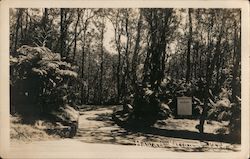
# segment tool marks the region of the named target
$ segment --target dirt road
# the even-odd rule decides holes
[[[79,128],[75,137],[71,139],[65,139],[45,141],[37,141],[30,143],[11,143],[9,158],[34,158],[39,156],[43,158],[96,158],[105,157],[112,158],[121,157],[124,155],[128,158],[140,157],[149,158],[154,154],[154,158],[177,152],[219,152],[232,152],[240,149],[240,144],[232,144],[226,140],[226,142],[220,141],[221,137],[213,133],[217,128],[222,127],[224,123],[212,122],[206,125],[207,140],[202,141],[197,130],[194,128],[198,121],[185,119],[169,119],[157,123],[155,127],[149,129],[142,132],[136,132],[128,131],[116,125],[111,118],[111,113],[115,106],[110,106],[106,107],[102,106],[96,106],[90,107],[83,108],[80,113]]]

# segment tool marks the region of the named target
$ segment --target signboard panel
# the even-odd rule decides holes
[[[177,97],[177,114],[180,115],[192,115],[192,98],[190,97]]]

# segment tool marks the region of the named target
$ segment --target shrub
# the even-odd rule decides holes
[[[137,125],[142,125],[149,126],[154,124],[158,120],[160,120],[177,115],[177,97],[184,96],[188,96],[192,97],[193,102],[193,114],[191,118],[200,119],[206,100],[205,89],[206,83],[204,79],[192,80],[190,82],[186,82],[185,79],[179,80],[173,79],[169,77],[162,81],[158,89],[153,91],[151,88],[146,85],[141,85],[138,92],[134,95],[132,100],[124,100],[125,104],[129,103],[129,104],[133,106],[133,110],[130,116],[133,119],[132,122],[137,122]],[[223,121],[228,121],[229,123],[227,129],[233,134],[240,134],[240,124],[241,110],[240,97],[237,97],[238,101],[233,101],[232,98],[231,88],[228,85],[228,88],[222,88],[216,93],[215,89],[211,88],[209,90],[208,101],[208,111],[205,118],[210,120]]]
[[[12,112],[16,111],[20,113],[29,112],[40,113],[49,112],[57,109],[63,106],[70,100],[68,96],[72,96],[73,92],[71,88],[74,81],[77,77],[77,73],[74,71],[75,67],[71,66],[71,64],[61,60],[60,54],[51,52],[52,51],[45,47],[32,47],[25,45],[17,50],[18,57],[10,57],[10,72],[11,98]]]

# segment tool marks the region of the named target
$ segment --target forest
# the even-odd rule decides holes
[[[176,103],[177,97],[185,96],[192,97],[195,118],[200,120],[199,131],[203,133],[203,126],[206,119],[229,121],[230,132],[240,134],[241,104],[241,9],[169,8],[15,8],[9,10],[10,16],[10,78],[11,100],[11,113],[21,113],[25,110],[42,113],[58,109],[68,104],[76,108],[84,105],[124,105],[133,110],[136,119],[127,119],[133,123],[140,121],[139,125],[151,125],[161,118],[176,116]]]

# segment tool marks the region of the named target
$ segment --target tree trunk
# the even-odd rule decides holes
[[[221,41],[223,33],[223,29],[225,21],[223,17],[221,27],[220,26],[220,31],[217,42],[216,43],[214,56],[213,57],[211,61],[210,58],[212,57],[211,49],[212,45],[208,45],[208,56],[207,69],[206,80],[205,95],[204,100],[205,100],[203,109],[200,120],[199,130],[202,134],[204,131],[204,123],[206,119],[208,109],[209,97],[209,91],[212,80],[213,72],[215,67],[215,63],[220,54],[221,50]],[[212,24],[213,26],[213,22],[212,20]],[[210,37],[209,40],[207,41],[210,41]]]
[[[90,66],[91,62],[90,59],[91,61],[90,56],[90,49],[88,46],[88,59],[86,60],[88,60],[87,75],[87,92],[86,103],[89,103],[90,89],[90,72],[91,64]]]
[[[64,27],[64,22],[65,18],[64,20],[65,9],[63,8],[61,8],[60,11],[60,49],[61,57],[62,57],[66,56],[64,54],[64,48],[65,50],[64,46],[65,48],[64,41],[65,40],[64,37],[65,39],[64,34],[64,29],[65,25]]]
[[[188,9],[189,23],[189,35],[188,39],[187,54],[187,61],[186,66],[187,64],[186,78],[186,82],[189,82],[190,80],[190,72],[191,68],[190,59],[191,50],[192,36],[192,17],[191,12],[192,14],[192,9],[190,8]]]
[[[79,8],[78,10],[77,8],[77,19],[74,30],[74,42],[73,57],[73,62],[75,59],[76,52],[77,40],[77,29],[80,18],[81,13]]]
[[[85,57],[85,48],[86,34],[86,27],[85,25],[83,36],[82,52],[82,56],[81,63],[82,66],[81,71],[81,77],[82,81],[81,88],[81,103],[84,104],[82,103],[86,102],[86,100],[84,94],[84,82],[83,84],[84,78],[84,74],[85,70],[84,72]]]
[[[170,19],[172,14],[172,10],[170,9],[151,9],[147,17],[147,22],[148,20],[150,31],[149,29],[150,38],[150,42],[145,63],[144,64],[144,82],[148,82],[148,76],[152,89],[157,90],[163,78],[164,78],[165,62],[166,47],[167,39],[169,28],[169,23],[168,25],[169,19]]]
[[[20,26],[20,22],[21,24],[20,20],[22,16],[23,10],[24,9],[18,9],[17,12],[18,12],[17,15],[16,28],[15,35],[15,39],[14,46],[13,55],[17,55],[16,52],[18,44],[18,34]]]
[[[29,28],[28,30],[29,20],[29,18],[28,20],[29,16],[28,10],[26,10],[25,23],[24,33],[24,37],[25,43],[27,40],[27,36]]]
[[[44,10],[42,21],[41,23],[43,28],[43,38],[49,36],[46,34],[48,34],[47,30],[48,31],[47,25],[48,21],[48,10],[46,7]],[[48,46],[46,45],[47,43],[47,38],[43,39],[43,42],[42,46]],[[50,44],[51,46],[51,43]]]
[[[140,10],[139,17],[137,27],[137,33],[135,45],[132,61],[132,77],[133,89],[136,90],[137,75],[136,72],[137,69],[135,68],[137,68],[138,60],[139,47],[141,34],[142,20],[142,15],[141,11],[142,12],[140,8]]]
[[[121,39],[121,34],[119,26],[119,22],[120,23],[118,19],[119,15],[119,11],[116,16],[115,35],[116,48],[118,53],[118,62],[116,71],[117,85],[116,84],[117,90],[117,101],[119,104],[120,100],[121,93],[120,86],[120,78],[121,62],[121,45],[120,47]]]
[[[122,94],[123,96],[128,94],[128,91],[129,87],[128,89],[129,75],[129,68],[130,70],[129,66],[130,66],[129,62],[129,58],[130,44],[130,34],[128,29],[129,23],[129,13],[127,12],[129,12],[126,8],[125,28],[126,38],[127,38],[126,40],[125,55],[124,59],[125,61],[125,65],[123,77],[122,88],[121,87],[122,91]]]
[[[241,35],[242,34],[238,35],[237,30],[237,26],[236,22],[235,22],[234,41],[234,57],[235,57],[233,70],[233,74],[232,85],[231,83],[232,87],[232,98],[233,102],[237,102],[237,97],[235,96],[240,96],[240,78],[238,78],[239,76],[239,71],[241,55]]]
[[[104,50],[103,46],[104,36],[104,28],[105,26],[104,21],[104,17],[102,17],[101,36],[101,59],[100,74],[100,88],[99,92],[100,90],[99,97],[99,103],[102,104],[103,104],[103,96],[102,98],[103,94],[103,73],[104,65],[103,67],[104,59]]]

